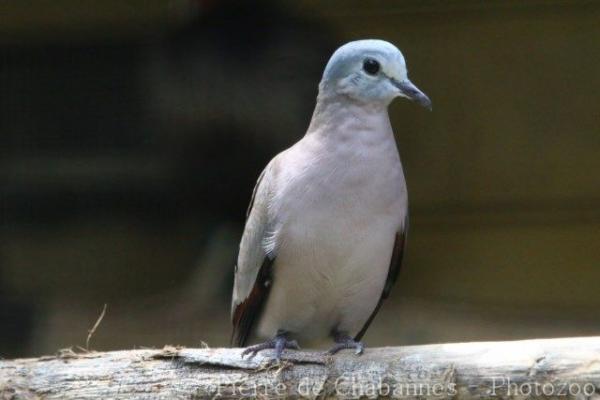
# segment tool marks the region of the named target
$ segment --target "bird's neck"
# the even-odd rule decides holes
[[[340,94],[330,95],[325,95],[320,93],[317,99],[317,103],[312,117],[310,125],[307,131],[307,135],[318,135],[330,137],[335,136],[359,135],[361,132],[370,135],[376,134],[387,135],[392,135],[391,127],[386,104],[367,104]]]

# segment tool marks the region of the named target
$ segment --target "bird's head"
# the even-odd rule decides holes
[[[324,72],[320,86],[320,90],[323,95],[333,95],[338,94],[345,95],[355,100],[367,103],[389,104],[395,97],[405,97],[431,110],[431,100],[408,79],[405,60],[400,50],[391,43],[381,40],[360,40],[347,43],[336,50],[328,62]]]

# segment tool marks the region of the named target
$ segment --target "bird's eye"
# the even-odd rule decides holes
[[[363,69],[367,74],[371,75],[375,75],[379,72],[380,68],[380,66],[379,62],[371,58],[368,58],[364,60],[363,65]]]

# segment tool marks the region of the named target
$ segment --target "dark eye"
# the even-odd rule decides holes
[[[378,73],[380,69],[380,65],[379,62],[371,58],[366,58],[363,63],[363,67],[364,71],[370,75],[374,75]]]

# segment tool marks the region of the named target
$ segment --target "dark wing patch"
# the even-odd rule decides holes
[[[233,332],[232,331],[231,342],[232,346],[240,347],[244,347],[253,329],[254,325],[259,318],[269,293],[272,282],[272,265],[275,260],[265,256],[252,290],[247,298],[241,303],[236,306],[232,316]]]
[[[406,233],[408,229],[408,219],[407,217],[403,232],[397,232],[389,269],[388,274],[384,288],[380,298],[373,312],[368,319],[363,327],[355,337],[354,340],[359,341],[361,340],[381,306],[383,302],[389,295],[394,284],[399,276],[406,243]]]
[[[405,249],[406,245],[406,228],[404,231],[396,234],[396,237],[389,270],[388,275],[384,289],[382,295],[382,300],[388,297],[394,284],[395,284],[398,278],[400,272]]]

